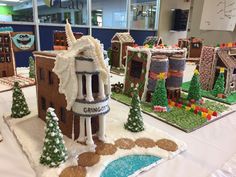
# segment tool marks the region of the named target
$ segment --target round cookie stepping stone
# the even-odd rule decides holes
[[[131,139],[127,138],[119,138],[121,139],[117,139],[115,142],[116,147],[120,148],[121,149],[131,149],[135,146],[135,142]]]
[[[99,137],[94,137],[93,139],[95,144],[97,145],[105,143],[97,138]]]
[[[174,141],[166,139],[161,139],[157,141],[156,144],[158,147],[165,150],[174,152],[175,151],[178,149],[178,146]]]
[[[116,146],[110,143],[100,143],[102,144],[98,144],[96,148],[96,153],[100,155],[110,155],[114,154],[117,150]]]
[[[137,145],[140,147],[149,148],[155,147],[156,145],[156,144],[152,139],[148,138],[140,138],[136,140],[135,143]]]
[[[71,166],[66,168],[61,172],[61,173],[59,177],[86,177],[86,168],[81,166]]]
[[[85,152],[81,154],[80,154],[78,158],[78,165],[83,167],[87,167],[87,166],[89,167],[94,165],[98,163],[100,159],[100,155],[97,154],[93,152]]]

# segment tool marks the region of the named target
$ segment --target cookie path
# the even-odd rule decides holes
[[[155,141],[149,138],[138,138],[135,142],[136,145],[140,147],[148,148],[152,148],[156,146],[156,145]]]
[[[115,141],[115,145],[117,148],[124,149],[133,149],[131,148],[135,147],[135,143],[132,139],[126,138],[121,138]]]
[[[159,148],[169,151],[173,152],[177,150],[178,149],[178,145],[173,141],[166,139],[161,139],[157,141],[156,144]]]
[[[155,141],[149,138],[143,137],[139,138],[134,141],[132,139],[126,138],[121,138],[116,140],[114,144],[109,143],[105,143],[101,141],[96,137],[94,137],[94,141],[97,146],[95,150],[95,152],[85,152],[79,155],[78,158],[78,166],[73,166],[65,168],[60,175],[60,177],[85,177],[86,175],[86,167],[90,167],[100,162],[100,156],[111,155],[115,154],[118,148],[123,149],[130,150],[136,146],[144,148],[152,148],[156,147],[172,152],[176,151],[178,149],[178,145],[173,141],[168,139],[162,139]]]
[[[68,167],[63,170],[59,177],[86,177],[86,173],[87,173],[85,168],[80,166],[70,166],[72,167]]]

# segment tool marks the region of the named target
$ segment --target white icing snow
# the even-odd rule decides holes
[[[36,172],[37,176],[42,177],[58,177],[62,170],[69,166],[77,165],[77,159],[78,155],[84,152],[89,151],[94,151],[95,146],[86,146],[79,144],[64,136],[65,144],[68,150],[68,160],[58,168],[49,168],[44,166],[39,163],[39,159],[43,148],[44,130],[45,123],[37,117],[35,112],[21,119],[11,119],[10,117],[6,117],[5,119],[10,128],[14,133],[28,158],[32,167]],[[108,116],[109,118],[106,119],[107,126],[106,127],[106,142],[114,143],[114,141],[120,138],[130,138],[134,140],[141,137],[145,137],[150,138],[156,141],[157,139],[167,138],[176,142],[178,146],[178,150],[175,152],[169,152],[164,150],[157,147],[147,149],[136,146],[131,150],[126,150],[118,149],[116,153],[112,155],[105,156],[101,156],[99,163],[91,167],[87,167],[87,177],[99,177],[101,173],[108,164],[114,160],[124,156],[133,154],[154,155],[163,158],[159,163],[167,160],[172,158],[178,154],[186,149],[186,144],[183,142],[174,138],[166,133],[150,125],[145,124],[145,130],[141,132],[137,133],[133,133],[128,131],[123,128],[124,124],[127,120],[128,117],[126,112],[120,112],[118,116],[116,111],[112,111]],[[147,170],[157,164],[152,164],[153,165],[140,170],[133,175],[135,175],[144,170]],[[112,109],[115,109],[114,105]]]

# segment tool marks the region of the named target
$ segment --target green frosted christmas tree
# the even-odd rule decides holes
[[[158,78],[155,89],[154,93],[153,93],[151,102],[153,107],[156,106],[158,106],[167,107],[168,105],[167,93],[165,85],[165,75],[164,73],[160,73],[158,76]]]
[[[23,93],[20,87],[18,82],[16,82],[14,83],[13,92],[13,98],[11,110],[11,117],[16,118],[22,118],[22,117],[27,115],[31,113],[30,112],[27,104]]]
[[[189,89],[187,99],[190,100],[198,101],[202,99],[201,91],[201,87],[199,79],[199,71],[196,69],[195,68],[194,74],[191,80]]]
[[[124,125],[125,129],[126,129],[132,132],[139,132],[144,130],[144,126],[143,119],[141,113],[140,103],[140,99],[139,97],[137,88],[135,88],[133,92],[133,95],[131,103],[131,108],[129,113],[128,120]]]
[[[33,57],[30,56],[29,59],[29,77],[31,78],[35,78],[35,63]]]
[[[42,154],[40,158],[40,163],[47,166],[52,167],[57,167],[61,164],[65,162],[68,156],[67,155],[67,150],[64,143],[63,136],[60,129],[58,124],[58,120],[59,120],[55,113],[53,108],[48,108],[46,118],[46,128],[45,132],[46,136],[45,135],[43,150]]]
[[[225,83],[224,72],[224,68],[220,68],[220,72],[216,81],[214,87],[212,91],[212,94],[217,97],[219,93],[220,94],[224,94],[225,88]]]

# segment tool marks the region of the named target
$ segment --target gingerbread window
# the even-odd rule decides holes
[[[46,111],[46,99],[43,97],[41,97],[41,104],[42,110]]]
[[[140,79],[142,71],[142,67],[143,63],[138,61],[132,60],[131,65],[130,76],[132,76],[132,77]]]
[[[60,120],[64,123],[66,123],[66,111],[64,107],[61,107],[60,110]]]

